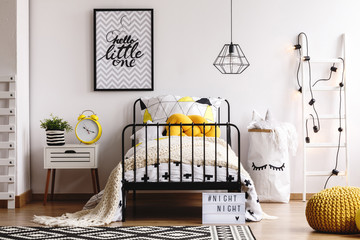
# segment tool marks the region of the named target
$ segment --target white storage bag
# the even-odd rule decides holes
[[[260,202],[289,202],[290,196],[290,175],[289,148],[295,154],[297,146],[297,135],[293,125],[286,123],[278,123],[272,120],[268,111],[266,118],[266,120],[260,119],[255,111],[253,115],[253,121],[249,127],[249,146],[247,166],[246,168],[253,180]]]

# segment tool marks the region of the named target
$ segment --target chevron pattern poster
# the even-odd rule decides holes
[[[94,68],[94,91],[153,91],[153,9],[94,9],[94,43],[95,47]]]

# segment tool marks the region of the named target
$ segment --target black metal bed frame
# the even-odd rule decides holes
[[[125,126],[122,132],[122,194],[123,202],[121,206],[122,208],[122,221],[125,221],[126,203],[127,194],[129,190],[133,190],[133,196],[135,200],[136,190],[216,190],[241,191],[240,158],[240,132],[237,126],[231,123],[230,122],[230,104],[226,99],[228,115],[228,120],[225,124],[220,122],[220,111],[218,111],[218,123],[184,124],[171,124],[161,123],[150,124],[144,123],[140,124],[136,124],[136,104],[141,101],[138,99],[134,102],[133,109],[133,124],[129,124]],[[196,126],[215,126],[215,136],[217,135],[217,127],[226,126],[226,140],[227,144],[226,151],[226,182],[217,182],[217,137],[215,137],[215,165],[214,166],[215,174],[213,182],[206,182],[206,174],[205,169],[206,165],[205,152],[205,135],[203,135],[203,154],[204,158],[203,171],[203,182],[194,182],[194,135],[191,136],[192,140],[192,164],[191,168],[192,182],[183,182],[182,179],[183,174],[182,169],[182,133],[180,130],[180,181],[175,182],[171,182],[171,160],[171,152],[170,148],[171,144],[171,137],[168,138],[169,146],[169,161],[168,165],[169,175],[168,182],[159,182],[159,168],[157,168],[157,182],[148,182],[147,179],[148,171],[147,140],[147,132],[148,127],[157,127],[157,155],[156,164],[159,165],[159,126],[167,126],[170,132],[171,126],[192,126],[192,130]],[[145,127],[145,176],[143,182],[136,182],[136,147],[134,147],[134,178],[132,183],[125,179],[125,133],[127,129],[131,129],[135,139],[132,142],[132,146],[135,146],[136,136],[136,127]],[[234,179],[229,177],[228,158],[229,144],[231,147],[231,128],[235,129],[237,133],[238,165],[237,174],[238,176],[237,181],[231,181]]]

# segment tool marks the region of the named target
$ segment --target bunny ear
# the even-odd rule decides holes
[[[256,110],[253,110],[252,119],[253,123],[254,122],[264,121],[264,120]]]
[[[268,108],[265,119],[267,121],[273,121],[274,120],[272,114]]]

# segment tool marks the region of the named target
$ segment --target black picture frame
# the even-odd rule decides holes
[[[153,30],[153,9],[93,9],[94,31],[94,91],[154,91]]]

